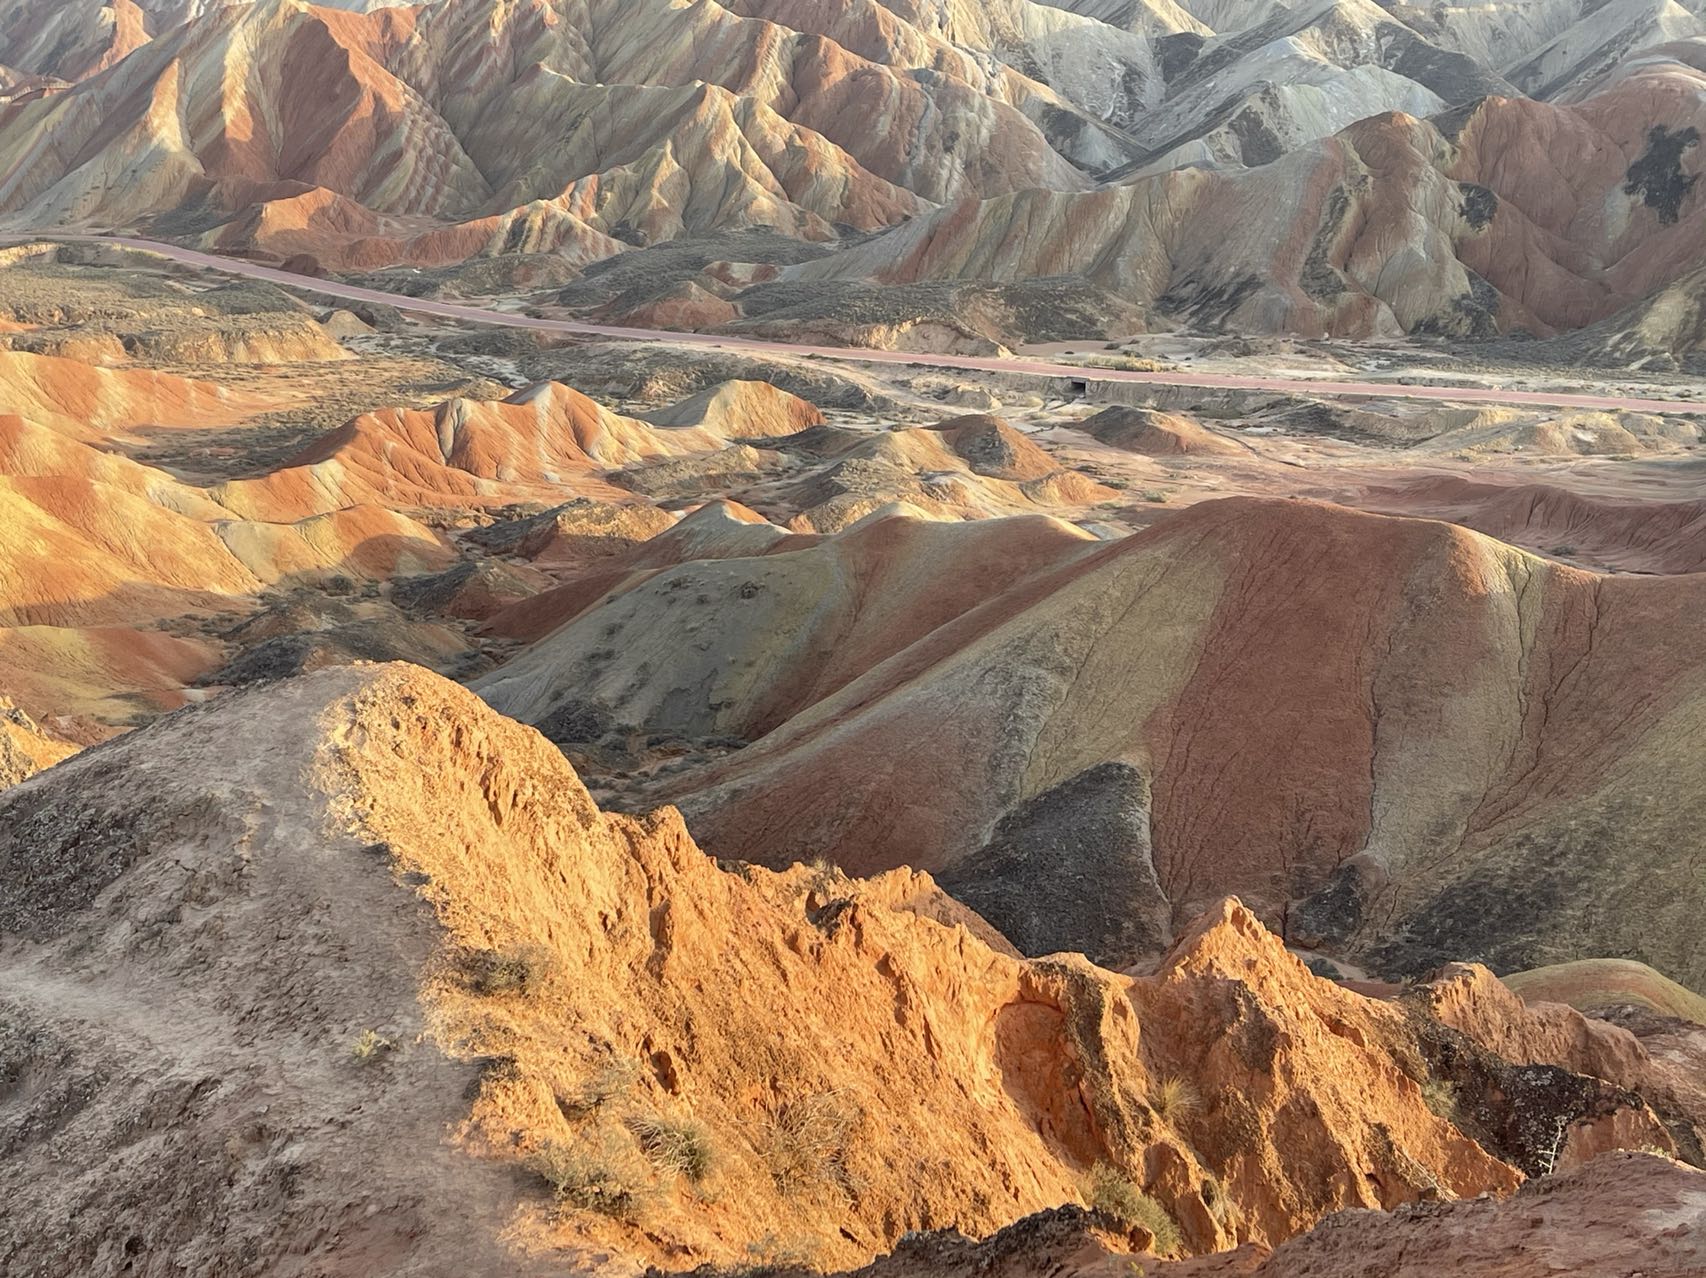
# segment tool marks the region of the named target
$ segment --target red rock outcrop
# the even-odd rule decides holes
[[[1656,17],[1636,5],[1523,20],[1506,13],[1446,16],[1360,0],[1275,9],[1205,8],[1221,34],[1174,4],[1032,3],[922,5],[896,0],[756,0],[683,6],[662,0],[460,0],[350,12],[295,3],[91,9],[25,0],[11,24],[23,70],[55,90],[18,92],[0,115],[0,220],[126,227],[192,209],[204,243],[342,270],[527,252],[582,266],[660,241],[759,226],[830,245],[845,228],[888,235],[785,273],[785,278],[878,281],[1089,279],[1145,310],[1263,330],[1356,336],[1521,329],[1543,335],[1626,314],[1701,268],[1701,205],[1693,157],[1702,125],[1701,19],[1680,9]],[[741,321],[740,305],[686,277],[623,310],[635,321],[703,326]]]
[[[1050,125],[1068,148],[1087,138],[1117,149],[1116,135],[1045,86],[984,62],[872,5],[851,50],[820,33],[808,12],[746,18],[717,5],[541,0],[514,6],[462,0],[359,14],[289,3],[208,7],[183,25],[112,42],[98,52],[109,72],[46,98],[15,103],[0,120],[0,155],[7,159],[0,208],[35,224],[58,219],[126,226],[189,203],[222,211],[231,219],[209,237],[221,245],[312,257],[324,267],[451,262],[494,251],[550,251],[584,262],[672,236],[763,225],[812,239],[832,239],[838,226],[872,229],[908,218],[947,193],[1043,185],[1076,190],[1086,182],[1020,106]],[[141,180],[116,185],[106,179],[140,153],[149,157]],[[76,80],[91,62],[62,48],[63,75]],[[180,102],[178,85],[198,85],[196,101]],[[1109,31],[1142,59],[1147,46]],[[40,21],[28,4],[18,22]]]
[[[220,504],[253,519],[289,520],[368,503],[404,507],[509,505],[524,500],[560,500],[569,493],[604,500],[631,500],[630,495],[606,480],[608,473],[635,462],[713,452],[749,430],[771,431],[793,423],[796,430],[820,413],[805,402],[772,390],[767,397],[730,383],[678,406],[657,425],[616,414],[562,383],[546,382],[499,401],[451,400],[430,409],[384,409],[358,416],[261,478],[228,482],[212,490]]]
[[[0,697],[0,790],[13,785],[75,753],[76,747],[46,731],[4,697]]]

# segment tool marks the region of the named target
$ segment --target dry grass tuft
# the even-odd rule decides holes
[[[1222,1228],[1230,1228],[1233,1211],[1233,1205],[1220,1179],[1212,1173],[1205,1172],[1199,1193],[1205,1205]]]
[[[546,981],[553,967],[551,955],[541,946],[519,945],[497,950],[470,951],[462,956],[460,962],[461,973],[469,989],[476,994],[491,996],[514,993],[524,995],[537,991]]]
[[[846,1093],[838,1090],[819,1093],[777,1106],[766,1125],[759,1146],[779,1192],[790,1195],[825,1180],[842,1181],[846,1175],[844,1163],[848,1142],[859,1117],[857,1108]]]
[[[584,1079],[573,1094],[556,1096],[557,1105],[566,1118],[573,1120],[583,1119],[598,1111],[615,1098],[631,1089],[640,1076],[640,1066],[632,1060],[614,1058],[603,1063]]]
[[[608,1131],[591,1131],[572,1142],[553,1142],[538,1149],[527,1161],[528,1168],[546,1182],[560,1207],[590,1211],[630,1222],[641,1220],[649,1209],[652,1192],[636,1153]]]
[[[1427,1107],[1435,1116],[1455,1124],[1459,1117],[1459,1096],[1456,1086],[1447,1080],[1439,1079],[1430,1079],[1420,1084],[1422,1098]]]
[[[821,896],[826,895],[846,882],[846,875],[838,866],[821,856],[816,856],[808,864],[811,875],[806,884],[807,892],[814,892]]]
[[[1174,1122],[1183,1119],[1196,1111],[1200,1104],[1200,1098],[1191,1083],[1182,1077],[1174,1075],[1161,1079],[1150,1093],[1148,1100],[1150,1108],[1164,1121]]]
[[[655,1167],[667,1174],[684,1177],[693,1183],[700,1183],[709,1175],[717,1160],[711,1131],[704,1124],[692,1119],[671,1119],[656,1115],[635,1115],[628,1119],[627,1126],[633,1133],[642,1151]]]
[[[742,1278],[762,1278],[766,1275],[803,1269],[817,1268],[817,1257],[822,1245],[817,1238],[807,1235],[784,1237],[770,1232],[759,1239],[748,1243],[745,1248],[746,1263],[733,1271]]]

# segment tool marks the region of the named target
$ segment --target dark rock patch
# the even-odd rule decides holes
[[[617,730],[618,724],[613,710],[608,704],[596,699],[571,698],[560,703],[535,725],[542,735],[556,744],[588,744],[598,742]]]
[[[1624,190],[1627,195],[1640,197],[1645,206],[1654,210],[1662,224],[1673,225],[1679,221],[1682,205],[1699,180],[1698,174],[1684,174],[1682,167],[1683,154],[1699,145],[1700,132],[1692,126],[1673,131],[1664,125],[1656,125],[1648,132],[1648,148],[1628,171]]]
[[[1478,232],[1484,230],[1491,224],[1499,206],[1498,196],[1490,188],[1477,184],[1464,182],[1458,185],[1463,197],[1463,202],[1460,207],[1460,214],[1471,230]]]
[[[1285,154],[1285,145],[1254,106],[1248,106],[1230,120],[1229,128],[1238,141],[1243,162],[1248,166],[1257,167],[1274,162]]]
[[[1420,336],[1449,337],[1476,341],[1494,338],[1498,335],[1497,318],[1503,297],[1492,283],[1470,271],[1470,291],[1453,299],[1448,308],[1413,325],[1412,334]]]
[[[1129,764],[1109,763],[1092,768],[1015,808],[1002,819],[990,841],[979,851],[939,877],[942,888],[984,916],[1027,955],[1079,950],[1103,965],[1121,967],[1164,950],[1170,938],[1169,911],[1153,867],[1149,829],[1149,788],[1146,778]]]
[[[1161,37],[1155,42],[1157,61],[1164,80],[1170,83],[1189,68],[1196,59],[1207,42],[1207,37],[1194,32],[1182,32]]]
[[[1344,277],[1332,260],[1332,255],[1351,205],[1350,194],[1343,186],[1335,188],[1329,197],[1322,221],[1305,262],[1300,279],[1301,285],[1311,297],[1330,302],[1348,291]]]

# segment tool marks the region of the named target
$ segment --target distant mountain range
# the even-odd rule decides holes
[[[1349,0],[1259,4],[1236,0],[706,0],[447,0],[414,6],[189,0],[20,0],[0,24],[0,228],[117,227],[336,271],[455,266],[473,259],[548,253],[577,269],[663,243],[766,228],[818,250],[746,272],[678,267],[627,306],[660,323],[731,321],[749,313],[743,290],[779,280],[898,283],[1067,281],[1101,290],[1150,326],[1180,323],[1319,336],[1552,334],[1610,323],[1601,347],[1626,360],[1696,349],[1698,320],[1668,326],[1642,307],[1706,261],[1706,208],[1697,185],[1706,108],[1706,1],[1526,0],[1463,7]]]

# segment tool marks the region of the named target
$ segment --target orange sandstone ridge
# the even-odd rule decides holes
[[[643,1261],[674,1270],[802,1248],[824,1269],[865,1263],[912,1231],[950,1226],[980,1237],[1065,1201],[1143,1201],[1119,1245],[1188,1254],[1283,1244],[1336,1210],[1507,1194],[1529,1171],[1564,1170],[1605,1149],[1698,1142],[1700,1113],[1683,1113],[1634,1038],[1557,1009],[1528,1010],[1474,968],[1393,1004],[1315,978],[1235,900],[1218,903],[1184,933],[1152,977],[1119,976],[1072,956],[1022,960],[916,872],[852,880],[830,869],[721,866],[699,852],[672,810],[636,817],[601,814],[555,748],[448,682],[406,665],[332,669],[181,712],[0,795],[0,1069],[58,1080],[12,1098],[0,1260],[46,1274],[87,1272],[116,1253],[205,1272],[305,1257],[321,1273],[527,1273]],[[87,1170],[73,1182],[55,1173],[70,1147]],[[1656,1223],[1642,1246],[1670,1255]]]

